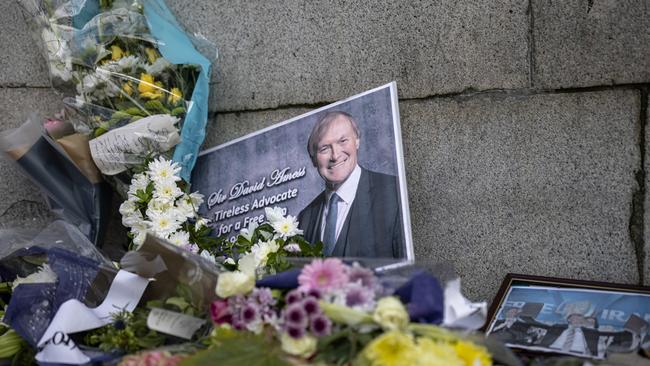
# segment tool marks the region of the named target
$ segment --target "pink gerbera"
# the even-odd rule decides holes
[[[339,288],[348,282],[347,266],[339,259],[335,258],[330,258],[323,260],[317,259],[313,260],[310,264],[305,266],[298,277],[298,281],[300,285],[300,289],[304,291],[309,291],[310,289],[329,290]]]

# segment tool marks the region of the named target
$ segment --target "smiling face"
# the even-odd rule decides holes
[[[354,169],[357,163],[357,153],[360,141],[352,126],[350,121],[343,115],[338,115],[326,128],[321,135],[316,146],[316,150],[313,158],[313,162],[319,173],[326,182],[329,189],[335,190],[347,179]]]

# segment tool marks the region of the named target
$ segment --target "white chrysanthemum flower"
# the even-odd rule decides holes
[[[134,175],[131,181],[131,184],[127,193],[128,193],[129,196],[135,196],[138,190],[146,191],[146,189],[150,181],[146,174],[140,173]]]
[[[195,225],[195,230],[199,230],[206,226],[210,223],[211,220],[207,219],[208,218],[199,217],[196,222]]]
[[[234,265],[236,264],[233,258],[230,257],[228,258],[224,261],[224,263]]]
[[[164,200],[154,198],[149,201],[146,212],[146,216],[150,217],[150,216],[158,214],[169,211],[175,209],[172,202]]]
[[[157,235],[164,238],[168,238],[170,234],[174,232],[179,229],[182,223],[178,218],[175,210],[166,210],[168,211],[157,212],[153,212],[152,215],[149,215],[149,223],[151,231]]]
[[[122,216],[122,224],[126,227],[137,230],[144,230],[146,231],[148,227],[144,219],[139,211],[135,211],[130,215],[126,215]]]
[[[189,233],[183,230],[178,230],[180,231],[175,232],[169,236],[168,241],[177,246],[182,247],[188,245],[189,243],[190,238]]]
[[[174,202],[177,198],[183,194],[182,190],[179,188],[175,181],[167,179],[168,180],[164,180],[156,181],[154,185],[153,197],[163,201]]]
[[[251,222],[247,228],[245,228],[241,229],[240,234],[242,236],[248,240],[250,242],[254,233],[258,226],[257,222]]]
[[[256,270],[258,266],[258,261],[257,263],[256,257],[254,253],[247,253],[241,257],[238,262],[238,269],[242,272],[251,276],[255,277]]]
[[[160,156],[159,158],[151,162],[148,167],[148,174],[152,181],[157,182],[168,180],[178,181],[182,179],[178,175],[182,168],[175,162],[166,159]]]
[[[298,244],[294,243],[291,243],[284,246],[284,250],[290,253],[300,253],[301,251],[300,247]]]
[[[267,242],[259,242],[253,245],[250,252],[255,256],[256,267],[263,267],[267,264],[268,254],[277,252],[279,248],[279,244],[272,240]]]
[[[137,231],[132,230],[133,235],[134,233],[133,241],[136,250],[143,244],[146,237],[147,231],[145,230],[139,231],[135,230]]]
[[[282,219],[271,223],[276,233],[276,237],[280,237],[285,239],[289,237],[302,234],[304,230],[298,229],[298,223],[295,217],[289,215],[285,218],[283,217]]]
[[[196,215],[196,211],[194,206],[192,205],[190,197],[188,195],[184,195],[176,201],[176,207],[182,215],[183,215],[187,218],[194,218]]]
[[[216,258],[206,250],[202,250],[204,251],[201,251],[200,256],[208,260],[212,263],[216,264]],[[233,263],[234,265],[234,260]],[[230,257],[229,259],[231,259]]]
[[[56,273],[52,270],[48,264],[43,264],[39,271],[33,273],[23,278],[18,276],[13,282],[12,287],[14,290],[18,285],[23,284],[51,283],[55,283],[58,277],[57,277]]]
[[[271,208],[267,207],[265,209],[265,214],[268,222],[272,225],[276,222],[280,221],[280,220],[284,219],[283,211],[281,207],[275,207]]]
[[[135,201],[131,200],[127,200],[122,203],[119,208],[119,211],[122,216],[125,217],[131,216],[136,214],[137,208]]]
[[[131,55],[132,56],[128,56],[120,58],[117,62],[118,70],[124,72],[130,73],[134,70],[141,64],[141,60],[139,57]]]
[[[192,192],[194,193],[190,193],[189,197],[191,204],[195,207],[196,211],[204,201],[204,195],[198,192]]]
[[[98,86],[102,81],[96,77],[95,74],[86,74],[81,81],[76,87],[77,92],[82,95],[87,95],[92,93]]]
[[[144,65],[144,67],[147,73],[152,75],[153,76],[157,76],[168,68],[172,66],[172,64],[170,63],[162,57],[160,57],[152,64],[148,64]]]

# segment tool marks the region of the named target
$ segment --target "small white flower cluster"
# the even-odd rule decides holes
[[[128,199],[121,205],[119,210],[122,216],[123,225],[130,228],[136,248],[142,244],[147,232],[168,240],[175,245],[183,247],[195,253],[199,251],[198,245],[190,242],[190,234],[182,228],[189,220],[193,220],[195,231],[207,225],[208,221],[197,214],[197,209],[203,202],[203,196],[197,192],[186,194],[178,187],[177,182],[181,180],[178,174],[181,168],[178,164],[160,157],[149,164],[146,172],[134,175],[128,193]],[[145,192],[151,184],[153,188],[151,197],[147,204],[144,216],[137,206],[141,203],[141,198],[137,196],[138,192]]]
[[[298,223],[295,217],[288,215],[285,217],[282,209],[278,207],[270,208],[266,207],[265,212],[266,218],[274,230],[274,235],[268,234],[268,236],[264,237],[264,241],[260,240],[251,247],[250,251],[242,254],[237,263],[238,269],[233,272],[228,272],[221,274],[216,288],[216,294],[222,298],[226,298],[235,295],[248,293],[253,287],[258,274],[263,273],[265,269],[269,255],[280,251],[280,244],[278,240],[285,240],[290,237],[303,234],[303,230],[298,229]],[[257,223],[253,223],[248,227],[241,230],[240,234],[250,241],[256,228],[258,227]],[[284,245],[285,250],[291,252],[300,252],[298,244],[292,244]],[[230,258],[226,261],[231,264],[235,264],[234,259]],[[262,236],[266,233],[262,231]]]

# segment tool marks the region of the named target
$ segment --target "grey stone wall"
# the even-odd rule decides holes
[[[511,272],[650,285],[650,218],[644,213],[650,202],[646,193],[648,164],[646,127],[650,119],[647,112],[650,77],[650,4],[645,0],[544,0],[483,2],[463,0],[423,1],[278,1],[168,0],[169,5],[188,30],[200,33],[220,48],[212,79],[211,118],[205,147],[211,147],[311,109],[395,80],[398,86],[416,258],[425,267],[444,261],[451,262],[462,277],[466,295],[475,300],[492,298],[505,274]],[[14,0],[0,2],[0,68],[0,127],[17,126],[32,109],[56,110],[57,97],[47,89],[46,69],[26,32],[28,27]],[[4,226],[37,216],[44,206],[36,189],[6,162],[0,162],[0,223]]]

